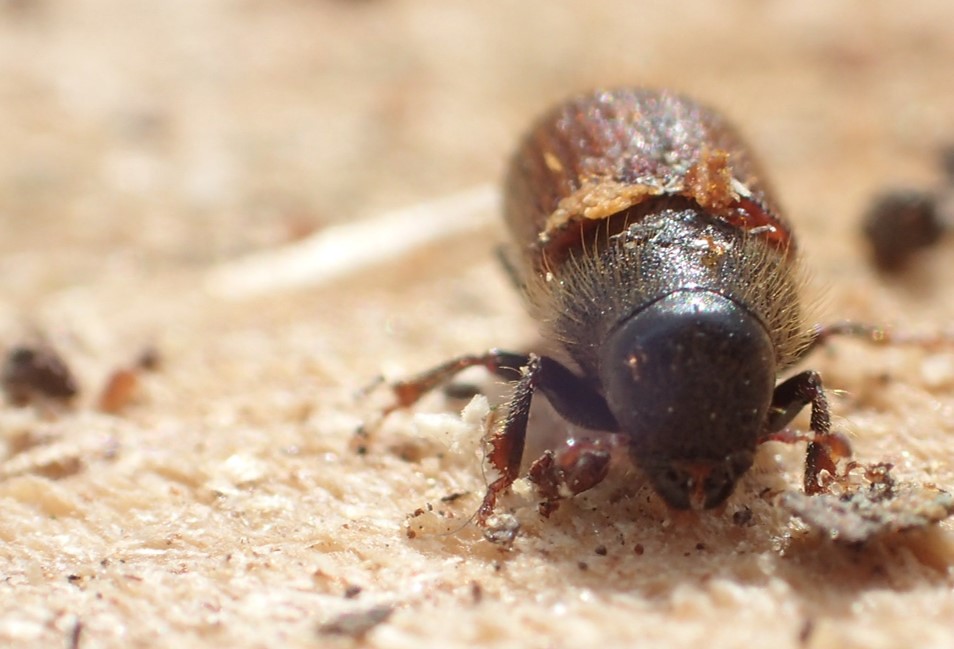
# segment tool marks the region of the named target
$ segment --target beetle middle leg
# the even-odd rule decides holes
[[[385,415],[399,409],[411,406],[433,389],[448,382],[453,376],[471,367],[483,367],[491,372],[508,379],[514,379],[520,372],[522,367],[526,366],[529,359],[527,355],[492,349],[484,354],[459,356],[405,381],[395,383],[390,386],[396,402],[383,411]]]
[[[875,345],[893,345],[919,347],[930,351],[935,349],[954,346],[954,333],[947,332],[925,335],[909,334],[893,331],[880,326],[847,321],[843,321],[822,325],[816,325],[809,343],[801,352],[800,357],[805,356],[819,347],[827,344],[834,337],[851,337]]]
[[[775,389],[764,434],[760,441],[801,441],[800,437],[785,434],[784,429],[805,406],[811,404],[810,427],[813,435],[808,444],[804,480],[805,493],[814,494],[824,491],[821,481],[823,470],[834,476],[838,476],[837,461],[851,458],[850,443],[844,435],[831,432],[830,410],[818,372],[809,370],[796,375],[778,385]]]

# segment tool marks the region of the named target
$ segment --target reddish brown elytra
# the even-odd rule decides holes
[[[837,461],[851,455],[846,439],[830,431],[829,409],[818,373],[808,370],[778,382],[784,371],[830,335],[846,333],[884,342],[881,329],[852,325],[813,329],[802,317],[794,239],[750,152],[733,127],[716,112],[685,97],[667,91],[624,89],[583,94],[554,108],[537,121],[514,154],[505,183],[505,220],[510,236],[509,266],[547,340],[569,359],[568,365],[549,356],[498,351],[460,357],[393,387],[398,407],[407,407],[464,368],[480,365],[509,378],[519,373],[504,421],[491,438],[489,459],[501,476],[488,487],[477,518],[483,524],[493,512],[497,498],[519,475],[531,398],[541,391],[563,418],[578,426],[621,434],[635,463],[644,470],[656,492],[674,509],[708,509],[723,503],[752,463],[756,447],[765,440],[799,438],[785,429],[801,409],[811,404],[811,432],[804,482],[808,493],[820,491],[824,472],[837,474]],[[606,476],[610,454],[597,444],[578,444],[567,452],[546,455],[531,466],[530,477],[551,507],[557,499],[589,489]]]

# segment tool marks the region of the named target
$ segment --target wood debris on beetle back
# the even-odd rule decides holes
[[[787,249],[792,243],[788,228],[781,220],[755,160],[733,128],[715,112],[676,94],[644,90],[601,92],[567,101],[538,121],[515,156],[505,185],[505,217],[512,236],[533,262],[562,260],[570,251],[577,249],[600,222],[609,219],[621,226],[627,220],[618,218],[631,208],[652,204],[662,197],[682,197],[691,200],[704,210],[741,230],[760,229],[761,236],[775,248]]]

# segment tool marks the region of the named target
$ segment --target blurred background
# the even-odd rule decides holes
[[[589,87],[632,84],[674,87],[719,107],[736,120],[763,158],[789,209],[803,222],[824,224],[854,218],[860,196],[886,178],[915,182],[930,177],[936,143],[954,140],[954,10],[943,0],[905,3],[848,1],[592,2],[500,1],[452,4],[438,0],[71,0],[1,0],[0,5],[0,223],[6,293],[27,270],[9,259],[30,249],[57,250],[57,267],[41,271],[48,282],[72,282],[110,264],[121,271],[131,261],[114,257],[130,250],[153,265],[204,263],[287,242],[336,222],[352,220],[497,180],[516,138],[532,117],[556,99]],[[33,282],[25,278],[17,299],[25,299]]]

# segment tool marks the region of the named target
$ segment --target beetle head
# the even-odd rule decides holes
[[[769,333],[757,318],[734,301],[711,291],[685,290],[668,294],[628,318],[610,335],[601,353],[600,376],[608,405],[624,433],[628,434],[635,463],[644,469],[657,492],[671,507],[700,509],[718,506],[731,494],[740,476],[751,466],[755,447],[771,402],[776,373],[774,349]]]

